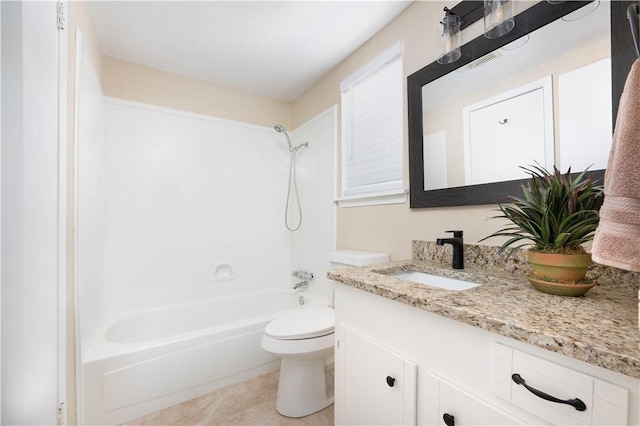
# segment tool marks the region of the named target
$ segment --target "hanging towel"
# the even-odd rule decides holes
[[[604,189],[605,196],[603,205],[600,211],[600,221],[594,237],[592,249],[592,259],[598,263],[630,271],[640,271],[640,58],[634,62],[628,77],[620,101],[612,145],[605,174]]]

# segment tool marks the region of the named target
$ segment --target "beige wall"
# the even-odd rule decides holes
[[[465,240],[469,243],[476,243],[480,239],[498,229],[503,222],[497,220],[487,221],[488,217],[496,215],[495,205],[451,208],[410,209],[408,204],[361,207],[338,208],[337,216],[337,245],[339,249],[347,248],[388,252],[393,260],[411,258],[411,240],[416,239],[432,240],[445,235],[445,230],[460,229],[465,230]],[[403,42],[404,47],[403,60],[404,74],[408,76],[437,58],[437,46],[434,27],[442,17],[443,6],[453,7],[457,2],[418,1],[411,5],[397,18],[312,88],[294,102],[294,128],[319,112],[340,101],[339,85],[342,80],[399,40]],[[407,114],[405,110],[404,115],[404,176],[405,188],[409,187],[408,175]],[[496,245],[501,241],[488,241]]]
[[[226,119],[266,126],[272,126],[278,122],[287,128],[291,128],[292,120],[292,104],[285,102],[281,102],[216,84],[185,77],[110,57],[103,56],[102,87],[104,95],[213,116]]]

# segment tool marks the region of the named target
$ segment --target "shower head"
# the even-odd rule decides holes
[[[279,124],[275,124],[274,127],[275,130],[279,133],[284,133],[285,136],[289,147],[289,150],[292,151],[293,149],[291,140],[288,133],[283,126]]]
[[[291,138],[290,137],[288,133],[283,126],[279,124],[275,124],[274,129],[279,133],[284,133],[285,136],[288,144],[289,150],[291,152],[295,152],[303,147],[307,147],[308,146],[308,142],[306,142],[295,147],[292,144]]]

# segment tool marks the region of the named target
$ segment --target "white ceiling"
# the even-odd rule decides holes
[[[396,1],[91,1],[90,10],[102,53],[109,56],[194,78],[213,82],[279,100],[293,101],[391,21],[410,4],[410,0]]]

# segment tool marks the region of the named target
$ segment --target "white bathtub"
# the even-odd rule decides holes
[[[278,368],[280,361],[260,349],[260,340],[266,324],[284,310],[298,307],[299,293],[288,290],[267,290],[145,310],[128,315],[117,317],[103,323],[82,360],[81,424],[119,424],[220,388]]]

